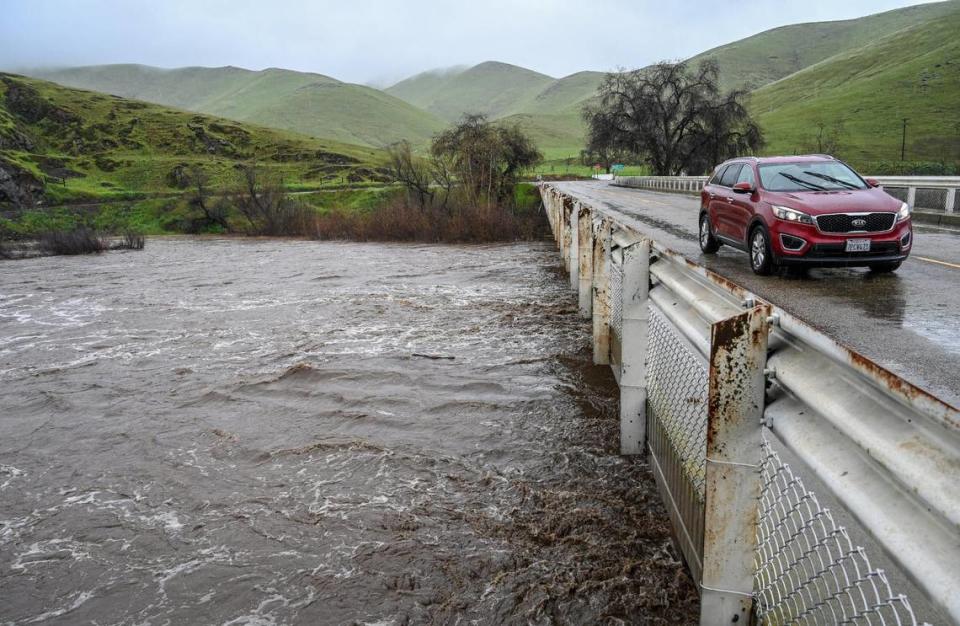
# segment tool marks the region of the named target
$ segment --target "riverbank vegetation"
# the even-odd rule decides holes
[[[127,203],[110,202],[89,206],[78,205],[22,210],[0,218],[0,239],[40,242],[32,248],[53,254],[103,250],[98,234],[223,234],[390,241],[482,242],[544,238],[547,226],[534,185],[520,182],[524,172],[536,166],[542,156],[530,140],[517,128],[491,123],[482,116],[465,116],[461,122],[435,137],[427,154],[418,154],[410,144],[402,141],[390,147],[382,170],[388,184],[350,189],[291,191],[280,171],[258,161],[235,163],[227,183],[199,163],[179,172],[186,189],[177,197],[153,198]]]
[[[519,178],[524,170],[534,167],[543,158],[535,145],[519,128],[492,123],[481,115],[466,115],[453,127],[433,137],[428,157],[416,157],[409,143],[400,142],[390,147],[390,168],[394,179],[402,185],[403,190],[374,212],[360,213],[338,210],[328,213],[316,224],[320,238],[345,238],[367,240],[478,242],[542,238],[545,234],[545,219],[531,185],[519,186]]]

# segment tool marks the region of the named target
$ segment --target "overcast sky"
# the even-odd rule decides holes
[[[745,0],[718,2],[703,0],[533,0],[521,1],[335,0],[0,0],[0,69],[116,63],[140,63],[164,67],[233,65],[254,69],[277,67],[316,72],[353,82],[386,84],[423,70],[493,60],[516,64],[558,77],[578,71],[639,67],[658,60],[681,58],[773,27],[801,22],[846,19],[918,3],[895,0]]]

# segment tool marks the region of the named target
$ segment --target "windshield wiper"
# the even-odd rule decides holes
[[[804,186],[811,190],[824,191],[827,189],[820,185],[806,181],[800,178],[793,175],[782,172],[778,172],[779,175],[784,177],[793,182]]]
[[[824,180],[852,189],[861,189],[858,185],[824,174],[811,171],[805,171],[802,173]]]

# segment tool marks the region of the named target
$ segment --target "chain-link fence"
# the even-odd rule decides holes
[[[657,470],[658,484],[666,501],[686,559],[695,580],[699,580],[702,567],[706,449],[708,375],[705,362],[655,307],[651,307],[648,331],[647,388],[647,435],[652,459]]]
[[[761,470],[762,477],[755,584],[755,611],[764,624],[917,624],[916,619],[906,596],[894,593],[884,572],[872,567],[864,549],[852,543],[846,529],[836,524],[829,510],[821,505],[817,497],[779,456],[765,437]]]
[[[945,211],[947,207],[949,190],[942,188],[924,188],[920,187],[915,190],[914,209],[928,210],[940,212]],[[884,189],[888,194],[902,201],[907,202],[908,198],[909,188],[905,187],[886,187],[885,185]]]

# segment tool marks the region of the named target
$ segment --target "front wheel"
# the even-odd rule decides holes
[[[888,273],[896,271],[900,266],[902,262],[900,260],[895,262],[875,263],[869,265],[870,271],[876,273]]]
[[[704,253],[714,253],[720,248],[720,242],[716,239],[712,233],[708,213],[703,213],[700,218],[699,229],[699,241],[701,249]]]
[[[752,232],[750,238],[749,256],[752,270],[759,275],[768,275],[772,273],[776,267],[771,250],[766,232],[762,227],[758,226]]]

